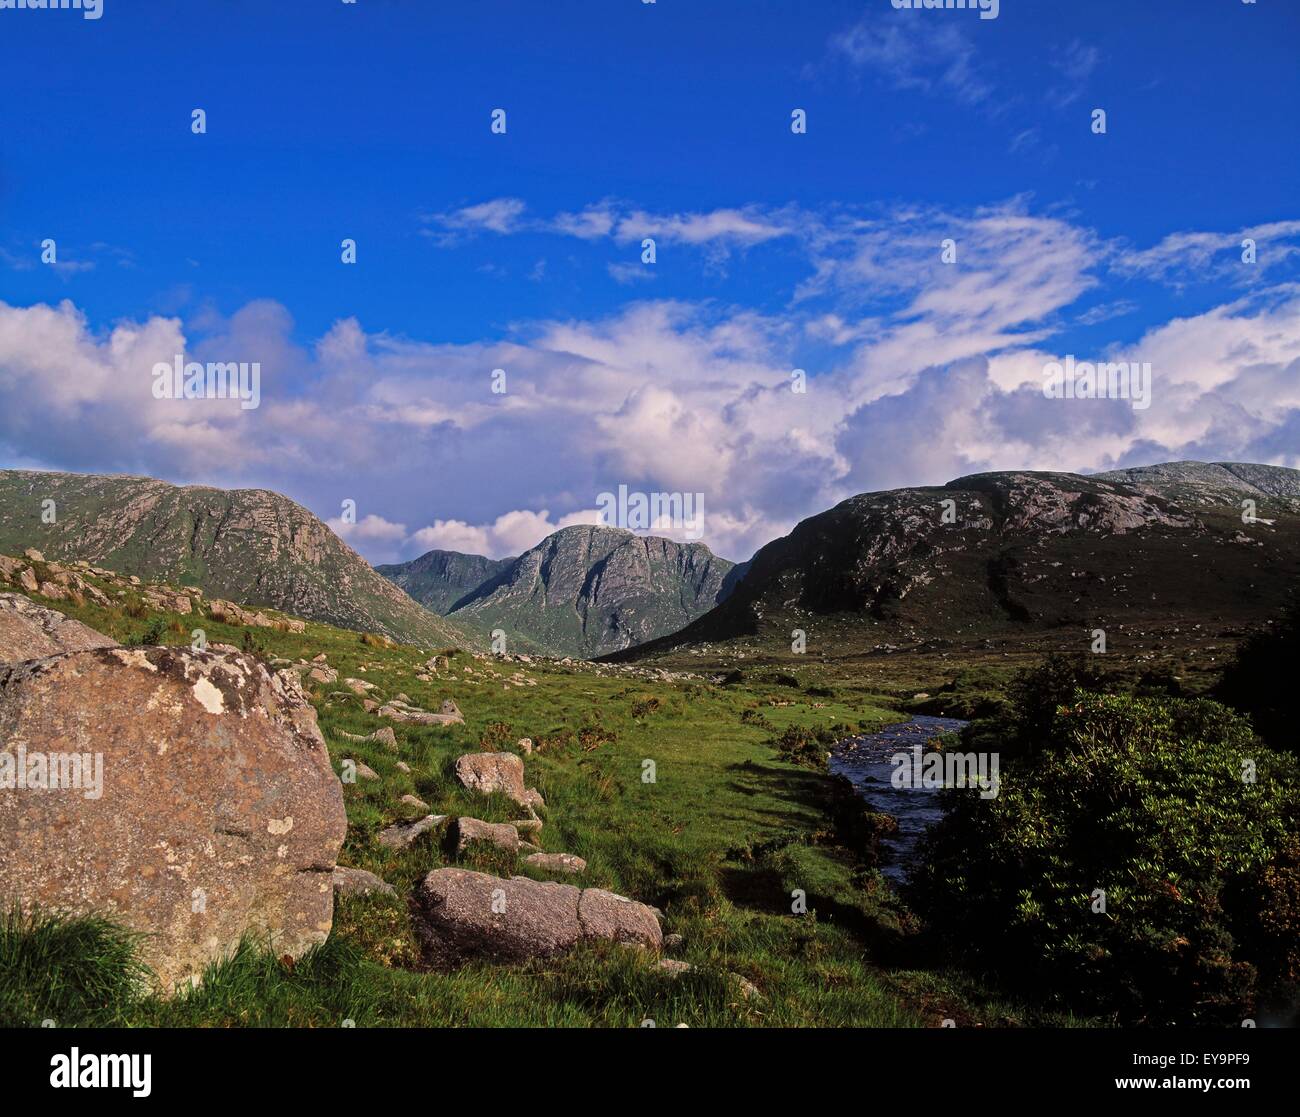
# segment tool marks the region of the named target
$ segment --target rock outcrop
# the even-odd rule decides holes
[[[38,605],[20,594],[0,593],[0,663],[15,663],[63,653],[115,646],[116,641],[62,614]]]

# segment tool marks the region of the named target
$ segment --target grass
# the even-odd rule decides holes
[[[0,930],[0,1025],[32,1025],[49,1016],[61,1025],[294,1026],[635,1026],[650,1018],[660,1026],[937,1026],[945,1018],[983,1024],[1072,1022],[999,997],[995,982],[975,981],[942,958],[923,963],[908,954],[914,926],[893,892],[830,822],[835,785],[824,772],[781,762],[770,742],[789,726],[871,728],[905,717],[867,674],[796,670],[793,680],[746,668],[740,683],[651,679],[604,666],[506,663],[455,651],[448,671],[428,683],[416,677],[430,652],[365,640],[357,633],[309,622],[304,634],[250,629],[261,655],[297,660],[324,652],[341,677],[369,680],[378,700],[402,693],[427,710],[453,698],[466,716],[464,726],[394,726],[399,750],[344,738],[386,726],[340,684],[317,685],[311,693],[336,771],[349,759],[368,765],[381,777],[342,785],[350,825],[339,863],[373,871],[393,885],[398,896],[341,897],[328,943],[289,966],[250,942],[207,974],[200,988],[165,1001],[139,992],[128,935],[96,921],[6,924]],[[410,792],[438,813],[502,821],[520,816],[514,805],[465,793],[451,775],[455,757],[482,747],[511,749],[524,736],[537,747],[525,760],[527,782],[546,798],[542,848],[581,855],[588,867],[573,883],[606,888],[662,908],[665,932],[682,935],[682,946],[665,952],[692,964],[691,972],[670,977],[637,951],[598,944],[557,960],[512,967],[481,965],[434,973],[420,963],[405,899],[421,876],[444,864],[547,877],[497,852],[471,852],[460,861],[431,834],[399,853],[374,840],[384,826],[425,813],[398,800]],[[126,643],[163,632],[162,642],[188,644],[194,628],[203,628],[210,643],[244,644],[245,630],[190,616],[152,613],[132,590],[111,609],[62,601],[49,604]],[[807,914],[791,912],[795,889],[807,895]],[[760,996],[743,996],[740,977],[757,987]]]

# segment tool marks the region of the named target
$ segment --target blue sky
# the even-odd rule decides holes
[[[1300,7],[1292,2],[1003,0],[996,20],[965,11],[895,11],[888,1],[439,3],[104,0],[100,20],[72,11],[0,11],[0,465],[146,473],[181,482],[277,487],[328,518],[353,499],[363,522],[338,529],[372,560],[409,557],[431,546],[514,553],[559,524],[589,518],[599,492],[618,488],[706,493],[706,542],[737,560],[803,518],[858,490],[942,481],[983,468],[1096,469],[1186,456],[1299,463]],[[1036,387],[1044,363],[1065,355],[1151,362],[1154,404],[1140,414],[1122,400],[1046,401]],[[151,399],[150,367],[180,350],[202,360],[259,361],[263,405]],[[789,393],[792,368],[809,371],[808,394]],[[489,373],[505,367],[509,391],[491,394]],[[342,238],[357,240],[357,264],[340,263]],[[489,131],[492,109],[507,110],[506,135]],[[207,111],[207,135],[190,132],[192,109]],[[1256,264],[1239,259],[1246,235],[1259,243]],[[940,263],[943,238],[956,240],[957,263]],[[794,108],[807,110],[807,134],[790,131]],[[644,237],[656,239],[657,262],[641,264]],[[57,263],[41,263],[43,239],[57,241]],[[1090,130],[1093,109],[1107,111],[1106,134]]]

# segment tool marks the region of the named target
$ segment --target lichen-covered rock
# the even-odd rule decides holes
[[[395,890],[383,879],[368,871],[344,866],[335,866],[332,877],[334,893],[342,895],[363,895],[375,892],[386,895],[396,895]]]
[[[0,593],[0,663],[14,663],[67,652],[115,646],[116,641],[56,611],[38,605],[19,594]]]
[[[550,853],[538,852],[524,858],[525,863],[550,872],[560,872],[570,874],[578,874],[586,870],[587,864],[583,858],[567,853]]]
[[[508,823],[488,823],[465,815],[456,820],[455,827],[457,853],[464,852],[472,843],[479,842],[485,843],[510,853],[518,853],[520,846],[519,830],[513,825]]]
[[[216,646],[204,652],[172,647],[110,648],[77,652],[0,668],[0,776],[28,768],[27,786],[0,793],[0,848],[22,854],[0,858],[0,906],[105,916],[143,934],[141,955],[167,991],[232,952],[246,933],[269,943],[278,955],[296,956],[327,938],[332,922],[332,872],[347,827],[340,785],[334,774],[313,712],[290,673],[272,673],[252,657]],[[37,756],[61,770],[58,789],[31,787]],[[73,756],[82,758],[81,781],[76,781]]]
[[[524,785],[524,766],[522,758],[515,754],[502,752],[485,752],[462,755],[455,761],[455,776],[466,789],[486,794],[501,793],[519,805],[524,805],[529,801]]]
[[[452,965],[474,958],[515,961],[556,956],[585,941],[599,938],[658,950],[663,940],[657,916],[650,907],[595,889],[581,890],[570,884],[534,881],[523,877],[502,878],[458,868],[442,868],[429,873],[417,886],[414,898],[415,924],[427,957],[437,965]]]
[[[377,836],[377,841],[385,847],[396,850],[406,849],[411,845],[424,833],[438,828],[449,816],[430,814],[414,821],[397,823],[382,830]]]

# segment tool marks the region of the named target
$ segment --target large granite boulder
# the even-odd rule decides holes
[[[140,951],[166,991],[199,977],[207,964],[227,956],[247,933],[267,944],[279,955],[297,956],[326,938],[332,925],[333,871],[346,828],[341,786],[334,774],[312,710],[291,673],[276,673],[232,648],[217,645],[204,652],[172,647],[116,648],[76,652],[0,668],[0,783],[13,788],[0,793],[0,907],[102,915],[144,935]]]
[[[541,882],[518,876],[507,879],[457,868],[442,868],[429,873],[416,887],[414,908],[416,929],[429,960],[438,965],[454,965],[476,957],[509,962],[560,955],[586,940],[602,939],[659,950],[663,942],[659,919],[650,907],[602,890],[552,882]]]
[[[68,652],[116,646],[116,641],[58,612],[33,603],[26,597],[18,594],[0,593],[0,663],[14,663]]]

